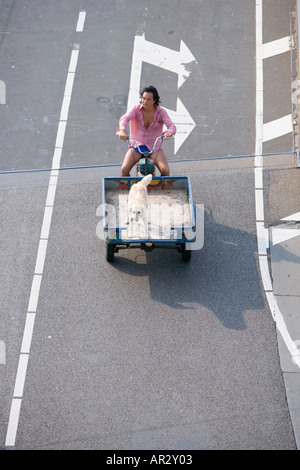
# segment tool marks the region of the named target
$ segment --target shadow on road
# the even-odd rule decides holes
[[[257,260],[257,245],[256,236],[234,228],[218,224],[206,215],[204,248],[192,252],[192,260],[188,263],[182,262],[181,255],[174,250],[168,250],[158,249],[146,254],[146,265],[124,257],[120,260],[116,254],[115,268],[131,276],[138,277],[148,275],[151,299],[163,304],[173,308],[187,311],[197,309],[200,305],[213,312],[222,324],[227,328],[239,330],[245,330],[244,311],[263,309],[265,305],[260,280],[260,275]],[[136,289],[138,289],[138,280],[136,280]]]

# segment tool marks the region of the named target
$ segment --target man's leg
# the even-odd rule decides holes
[[[130,176],[130,172],[133,167],[139,159],[140,158],[140,154],[135,150],[133,148],[129,148],[124,158],[121,169],[121,176]]]
[[[162,176],[169,176],[170,174],[170,169],[167,160],[163,151],[161,149],[153,154],[151,158],[154,162],[155,164],[158,168]]]

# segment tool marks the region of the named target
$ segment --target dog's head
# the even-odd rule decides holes
[[[140,204],[134,204],[130,207],[129,208],[129,220],[133,221],[138,222],[141,216],[143,216],[145,209],[144,205]]]

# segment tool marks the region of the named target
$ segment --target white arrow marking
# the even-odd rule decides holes
[[[144,35],[135,37],[133,52],[130,83],[127,109],[131,109],[139,100],[140,87],[142,68],[142,62],[146,62],[156,66],[164,68],[178,74],[178,87],[180,87],[189,76],[190,72],[186,69],[186,65],[196,60],[183,41],[181,41],[180,51],[175,51],[170,49],[145,40]],[[175,154],[194,128],[196,124],[178,97],[177,100],[177,107],[176,111],[166,109],[177,128],[177,132],[175,136],[174,145],[174,152]]]
[[[300,221],[300,212],[296,213],[295,213],[280,220],[289,221]]]
[[[194,121],[185,107],[179,98],[177,98],[177,107],[176,111],[166,109],[170,117],[176,126],[177,127],[177,131],[174,137],[174,153],[176,154],[179,149],[183,143],[185,141],[196,125]]]
[[[277,227],[272,227],[272,242],[273,246],[277,244],[279,244],[296,237],[300,235],[300,229],[283,228]]]
[[[188,64],[196,60],[195,58],[184,42],[181,39],[180,51],[176,51],[160,45],[151,42],[146,40],[144,34],[139,36],[135,36],[131,74],[131,80],[133,80],[133,92],[140,91],[135,88],[140,85],[142,62],[146,62],[151,64],[178,74],[178,88],[180,88],[191,73],[187,68]]]
[[[273,245],[279,244],[296,237],[300,235],[300,229],[296,228],[293,226],[288,227],[285,225],[280,225],[276,227],[272,227],[272,241]],[[300,219],[300,212],[298,212],[286,217],[281,219],[281,220],[286,221],[299,221]]]

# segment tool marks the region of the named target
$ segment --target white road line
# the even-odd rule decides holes
[[[77,48],[73,49],[71,56],[70,64],[68,72],[71,73],[75,73],[77,65],[78,58],[79,52],[79,46],[77,45],[74,46]]]
[[[31,344],[42,279],[49,235],[52,217],[61,157],[64,141],[69,109],[79,52],[79,46],[77,43],[72,51],[65,88],[65,92],[61,109],[60,119],[58,127],[52,164],[52,168],[49,180],[47,196],[45,207],[35,268],[31,289],[23,335],[16,378],[8,424],[5,445],[8,446],[15,446],[16,438],[25,382]],[[83,28],[84,16],[80,16],[80,28]]]
[[[47,197],[46,202],[46,206],[53,206],[55,197],[58,175],[54,175],[53,169],[51,172],[50,179],[48,187]]]
[[[300,212],[296,212],[298,213],[291,214],[291,215],[286,217],[280,220],[287,221],[300,221]]]
[[[72,72],[68,73],[65,89],[64,96],[71,96],[73,85],[75,75],[74,72]]]
[[[76,28],[76,32],[82,32],[84,27],[85,17],[86,17],[86,13],[87,12],[83,11],[79,13],[79,15],[78,20]]]
[[[49,206],[46,206],[44,211],[44,215],[41,232],[40,238],[43,239],[48,239],[51,223],[52,215],[53,211],[53,207]],[[54,191],[54,189],[52,186],[52,191]],[[53,199],[55,196],[56,195],[53,195]]]
[[[69,94],[68,96],[64,96],[63,102],[61,110],[60,121],[67,121],[71,97]]]
[[[13,398],[10,413],[9,421],[6,438],[6,445],[9,446],[14,446],[18,425],[19,418],[22,400],[23,399],[17,398]]]
[[[35,274],[33,278],[32,287],[31,285],[31,290],[28,307],[28,311],[31,312],[36,312],[39,295],[42,276],[40,275]]]
[[[29,358],[29,354],[25,354],[21,353],[19,358],[19,362],[18,367],[16,378],[14,391],[13,396],[16,398],[22,398],[24,389],[26,374],[28,363]]]
[[[23,335],[23,339],[21,349],[21,353],[25,353],[29,354],[30,350],[31,343],[34,325],[36,314],[37,313],[31,312],[27,312],[25,327]]]
[[[57,148],[62,148],[65,134],[66,126],[66,121],[59,121],[58,131],[57,134],[55,146]]]
[[[44,266],[46,255],[47,246],[48,242],[48,239],[40,239],[37,257],[36,262],[35,270],[35,274],[39,274],[42,275],[43,273]]]
[[[292,132],[293,131],[293,127],[292,116],[290,113],[289,115],[287,115],[277,119],[264,124],[263,127],[263,142],[267,142],[268,141],[287,134]]]
[[[291,47],[290,46],[292,42],[292,40],[291,36],[287,36],[264,44],[262,44],[262,59],[265,59],[279,54],[284,53],[289,51]]]
[[[262,33],[263,19],[262,15],[263,7],[263,0],[256,0],[256,118],[255,169],[255,187],[256,209],[256,221],[259,263],[262,281],[270,309],[277,328],[291,355],[293,361],[300,369],[300,354],[296,345],[292,340],[283,317],[278,306],[274,293],[272,283],[268,262],[269,234],[262,219],[264,207],[263,190],[263,151],[263,141],[266,141],[266,128],[263,123],[263,60],[265,56],[262,40]],[[272,50],[274,56],[282,49],[282,41],[277,43],[278,49],[276,50],[276,43],[273,43]],[[271,127],[271,139],[277,136],[276,126],[274,123]],[[289,117],[285,117],[286,122]]]
[[[271,229],[272,243],[273,246],[294,238],[300,235],[300,229],[295,228],[277,227],[272,227]]]

